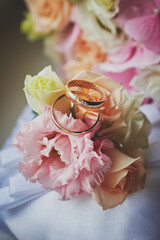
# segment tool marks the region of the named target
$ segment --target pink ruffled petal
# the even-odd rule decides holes
[[[84,192],[90,193],[94,191],[93,190],[97,187],[96,186],[100,184],[101,181],[102,183],[104,179],[104,175],[100,173],[96,172],[98,173],[94,175],[91,175],[85,174],[85,171],[83,171],[79,178],[79,180],[81,184],[81,188],[83,191]]]
[[[74,119],[74,118],[69,116],[68,118],[67,114],[63,114],[62,112],[58,111],[56,111],[55,114],[59,124],[60,125],[66,129],[73,131],[82,131],[88,128],[88,127],[82,120],[78,119]]]
[[[72,161],[75,156],[74,155],[74,148],[73,144],[71,147],[71,143],[69,138],[68,137],[68,136],[57,133],[55,137],[52,139],[47,141],[47,145],[46,146],[41,152],[42,155],[49,157],[51,151],[53,150],[57,151],[57,155],[58,153],[61,157],[61,161],[67,164]]]
[[[19,172],[21,172],[25,178],[32,182],[36,182],[37,181],[37,177],[34,176],[37,171],[39,168],[39,167],[36,163],[32,164],[28,164],[24,162],[20,162],[18,165]]]
[[[54,189],[69,184],[71,181],[76,180],[74,176],[75,168],[74,164],[73,163],[69,165],[58,169],[54,169],[52,166],[52,164],[50,164],[49,169],[49,174],[47,174],[43,177],[38,180],[42,185],[44,188],[49,189]]]
[[[69,200],[71,199],[75,196],[77,196],[81,194],[82,192],[79,181],[77,180],[73,180],[75,181],[72,181],[68,184],[67,185],[56,188],[55,191],[57,191],[60,195],[60,200]]]

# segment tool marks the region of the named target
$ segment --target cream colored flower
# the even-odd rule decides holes
[[[124,89],[122,97],[122,101],[119,107],[122,111],[122,114],[123,124],[127,126],[127,127],[123,128],[125,129],[125,135],[123,140],[123,144],[128,147],[147,148],[148,146],[148,136],[150,132],[151,128],[151,125],[146,116],[141,112],[139,108],[142,102],[143,102],[144,96],[143,94],[138,94],[132,95],[127,92],[128,91]]]
[[[118,108],[121,113],[121,114],[120,118],[116,121],[112,123],[111,127],[107,128],[104,127],[99,133],[100,136],[108,135],[112,134],[112,140],[118,142],[116,143],[122,144],[125,149],[127,149],[131,147],[140,148],[147,148],[148,146],[148,136],[150,132],[151,128],[151,124],[150,123],[146,117],[140,110],[139,108],[144,98],[144,95],[140,94],[131,95],[126,91],[128,90],[123,90],[122,95],[122,99],[118,106]]]
[[[72,4],[67,1],[59,0],[25,0],[26,4],[27,5],[33,19],[35,26],[35,31],[37,32],[44,33],[48,33],[54,30],[62,30],[68,23],[69,22],[72,11]]]
[[[116,149],[113,150],[107,153],[107,154],[112,160],[112,166],[110,170],[106,175],[103,182],[99,187],[98,185],[94,191],[93,191],[92,195],[94,199],[98,204],[102,206],[103,210],[104,210],[115,207],[123,202],[129,193],[133,193],[143,188],[145,183],[146,170],[145,169],[145,161],[144,156],[140,152],[136,150],[136,152],[134,149],[134,154],[135,154],[140,157],[134,158],[129,157]]]
[[[152,66],[140,71],[139,71],[138,75],[133,78],[130,84],[132,86],[136,89],[140,91],[140,90],[144,92],[146,96],[146,97],[150,97],[154,99],[155,101],[160,102],[160,64],[157,65],[153,66]]]
[[[32,109],[39,114],[43,111],[46,105],[51,106],[56,98],[61,95],[64,91],[64,86],[62,82],[55,72],[52,71],[51,66],[48,66],[43,69],[39,74],[33,77],[29,75],[26,76],[24,89],[26,97],[27,100]]]
[[[100,13],[98,17],[91,11],[88,10],[85,4],[82,4],[78,9],[79,12],[78,17],[78,21],[80,26],[83,30],[88,39],[92,40],[90,41],[95,41],[101,46],[103,50],[108,52],[110,53],[115,52],[121,49],[122,46],[126,40],[126,37],[120,27],[115,24],[114,20],[110,19],[111,18],[103,17]]]

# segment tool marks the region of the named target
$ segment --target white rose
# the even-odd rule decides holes
[[[78,22],[80,26],[83,30],[88,39],[92,41],[96,41],[102,48],[105,51],[111,53],[115,52],[121,49],[122,46],[126,40],[126,37],[122,30],[119,28],[113,20],[109,18],[104,18],[101,14],[97,17],[93,12],[88,10],[85,4],[83,4],[78,8],[79,14],[78,13],[77,16]]]
[[[148,146],[148,136],[150,132],[151,128],[151,125],[146,116],[141,112],[139,108],[144,98],[144,95],[139,93],[134,95],[129,94],[125,89],[123,92],[122,101],[120,105],[120,109],[124,109],[122,111],[123,115],[122,116],[124,123],[127,127],[125,129],[125,136],[123,140],[124,145],[129,147],[131,146],[143,148],[147,148]]]
[[[133,147],[138,148],[147,148],[148,146],[148,136],[150,132],[151,128],[151,124],[150,123],[146,117],[140,110],[139,108],[145,96],[139,93],[134,95],[130,95],[127,91],[128,90],[123,90],[122,95],[122,101],[119,103],[118,108],[121,111],[121,115],[119,119],[118,119],[108,128],[103,129],[99,134],[100,136],[107,135],[112,135],[112,140],[118,142],[116,143],[122,144],[125,149],[129,149]]]

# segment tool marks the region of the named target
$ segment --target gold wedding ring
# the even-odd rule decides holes
[[[106,99],[106,95],[105,90],[97,85],[87,81],[83,80],[72,80],[68,82],[67,81],[66,87],[65,94],[63,94],[57,98],[53,104],[51,109],[51,113],[52,119],[56,126],[60,129],[67,133],[69,133],[75,135],[83,134],[92,130],[97,124],[99,120],[100,116],[100,107],[105,103]],[[59,124],[56,118],[56,105],[63,97],[67,97],[67,98],[72,104],[79,105],[81,108],[86,109],[86,113],[83,115],[85,116],[87,112],[91,111],[91,109],[94,109],[94,113],[95,113],[97,109],[97,119],[96,119],[94,124],[86,129],[81,131],[78,131],[70,130]]]
[[[72,80],[66,83],[66,95],[70,100],[76,104],[83,106],[85,108],[98,108],[102,106],[105,103],[106,99],[106,94],[103,88],[99,87],[99,86],[88,81],[82,80]]]
[[[80,131],[76,131],[68,130],[68,129],[64,127],[59,124],[56,118],[55,107],[56,103],[61,99],[64,97],[66,97],[65,93],[64,95],[63,93],[61,96],[57,98],[53,104],[51,109],[51,113],[52,119],[56,126],[60,129],[67,133],[73,134],[74,135],[85,134],[87,132],[91,131],[97,124],[99,120],[100,116],[100,109],[98,108],[97,114],[97,118],[94,124],[90,127],[84,130]]]

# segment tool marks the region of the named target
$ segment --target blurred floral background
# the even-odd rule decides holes
[[[0,107],[1,111],[0,118],[0,133],[1,131],[0,140],[0,147],[2,146],[5,140],[6,140],[15,124],[18,117],[26,103],[24,92],[23,94],[24,80],[27,72],[33,75],[45,66],[51,63],[49,59],[44,56],[42,49],[42,44],[39,40],[31,44],[26,38],[20,31],[20,25],[23,18],[26,10],[25,6],[24,1],[20,0],[1,0],[0,3],[0,51],[1,55],[0,60],[1,61],[0,68],[0,76],[1,74],[0,83],[1,83],[0,90]]]

